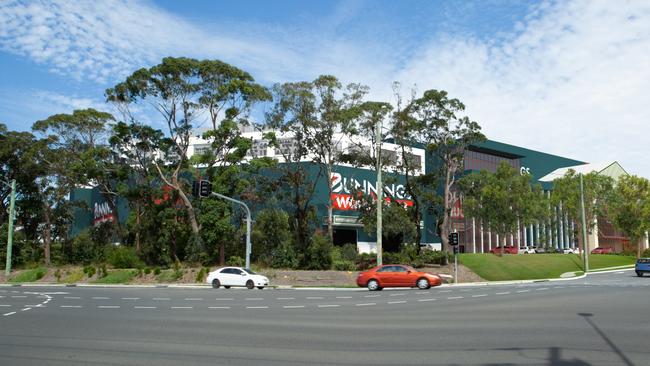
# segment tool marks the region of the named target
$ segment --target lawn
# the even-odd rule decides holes
[[[44,267],[39,267],[32,269],[23,271],[18,274],[10,279],[9,282],[15,283],[34,282],[44,277],[48,270]]]
[[[509,255],[499,256],[492,254],[459,254],[459,261],[464,265],[483,278],[490,281],[558,278],[562,273],[582,271],[582,258],[577,255],[565,254],[543,254],[521,255]],[[590,269],[594,269],[611,267],[634,264],[635,257],[613,255],[590,255],[589,260]]]
[[[131,281],[131,279],[137,275],[138,271],[136,270],[114,270],[109,272],[106,276],[93,281],[93,283],[102,284],[125,284]]]

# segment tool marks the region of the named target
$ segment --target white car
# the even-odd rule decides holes
[[[529,246],[531,247],[524,246],[520,246],[519,249],[519,253],[522,254],[534,254],[537,252],[535,251],[536,247]]]
[[[579,250],[576,248],[563,248],[559,249],[561,250],[563,254],[579,254]]]
[[[269,281],[267,277],[256,274],[249,269],[238,267],[224,267],[211,272],[207,276],[206,282],[212,285],[213,288],[218,288],[222,286],[227,289],[233,286],[245,287],[249,289],[252,289],[256,287],[260,290],[269,285]]]

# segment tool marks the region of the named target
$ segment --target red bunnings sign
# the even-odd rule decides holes
[[[115,216],[107,202],[99,203],[95,202],[94,207],[93,214],[94,212],[93,225],[96,226],[105,222],[114,222]]]
[[[376,184],[364,179],[360,180],[353,178],[344,177],[339,173],[332,173],[331,177],[332,187],[331,201],[333,209],[346,211],[351,210],[358,210],[360,203],[352,194],[355,193],[362,195],[369,195],[376,198],[377,194]],[[383,186],[383,191],[388,196],[383,199],[387,203],[394,201],[399,203],[406,207],[413,206],[413,202],[402,184],[391,184]]]

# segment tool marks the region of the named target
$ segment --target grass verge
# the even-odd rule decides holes
[[[110,272],[104,277],[96,280],[91,283],[104,284],[125,284],[129,282],[137,275],[138,271],[136,270],[115,270]]]
[[[483,278],[490,281],[517,280],[522,280],[552,278],[558,278],[562,273],[582,271],[582,258],[577,255],[565,254],[506,255],[500,256],[490,254],[459,254],[459,261],[464,265]],[[589,259],[591,269],[605,268],[632,264],[636,261],[634,257],[614,255],[591,255]]]
[[[39,280],[44,277],[48,270],[44,267],[39,267],[33,269],[25,270],[10,279],[9,282],[13,283],[34,282]]]

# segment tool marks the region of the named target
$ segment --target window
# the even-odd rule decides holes
[[[402,266],[395,266],[395,272],[400,272],[404,273],[408,271],[408,269]]]
[[[420,170],[422,165],[421,164],[421,156],[413,154],[407,152],[406,154],[405,152],[405,157],[410,166],[414,168],[415,169]]]
[[[279,147],[276,147],[275,150],[274,154],[276,155],[280,155],[285,156],[292,155],[294,150],[295,150],[295,143],[294,139],[288,138],[284,138],[286,139],[279,139],[278,142]]]
[[[384,266],[378,270],[376,271],[379,272],[395,272],[394,268],[396,268],[393,266]]]
[[[256,157],[262,157],[266,156],[268,144],[268,142],[264,140],[254,140],[251,149],[248,154],[249,156]]]
[[[232,268],[231,271],[231,273],[237,275],[241,275],[243,272],[241,270]]]
[[[228,274],[232,273],[232,269],[230,268],[226,268],[224,269],[223,269],[219,272],[223,274]]]

